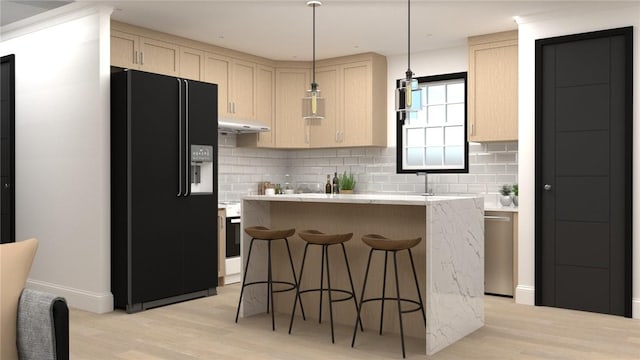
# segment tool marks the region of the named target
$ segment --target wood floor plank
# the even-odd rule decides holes
[[[119,359],[124,360],[175,360],[216,359],[242,360],[249,359],[282,360],[317,359],[355,360],[400,359],[401,355],[399,335],[390,334],[377,335],[376,324],[365,324],[365,333],[359,333],[355,348],[350,347],[353,327],[336,324],[336,343],[332,345],[328,318],[320,324],[313,320],[303,321],[301,317],[296,318],[292,335],[287,334],[289,319],[287,314],[276,314],[276,332],[271,330],[270,315],[266,314],[240,319],[237,325],[234,320],[239,288],[238,284],[218,288],[219,295],[162,307],[130,315],[120,311],[99,315],[74,309],[70,310],[70,357],[75,360]],[[437,360],[486,359],[506,359],[529,360],[537,359],[598,360],[640,360],[640,321],[614,316],[553,308],[518,305],[508,298],[486,296],[485,301],[485,326],[430,358]],[[425,340],[416,338],[407,338],[407,359],[425,359]],[[291,296],[284,293],[277,296]]]

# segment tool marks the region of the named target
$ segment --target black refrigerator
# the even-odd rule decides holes
[[[132,70],[125,70],[111,73],[111,285],[115,306],[131,313],[162,305],[216,294],[218,267],[217,208],[217,85]]]

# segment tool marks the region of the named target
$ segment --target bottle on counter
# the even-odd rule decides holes
[[[339,181],[337,176],[337,172],[334,172],[334,175],[332,185],[332,189],[334,194],[339,194]]]
[[[278,195],[279,195],[283,194],[281,184],[276,184],[275,190],[275,194]]]
[[[328,174],[327,177],[327,181],[325,187],[325,193],[327,194],[331,194],[332,192],[332,186],[330,176],[330,174]]]

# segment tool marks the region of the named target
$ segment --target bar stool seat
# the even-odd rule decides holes
[[[381,235],[375,234],[370,234],[362,236],[362,241],[373,249],[378,250],[392,251],[395,250],[404,250],[412,248],[421,242],[422,238],[404,239],[390,239]]]
[[[254,238],[264,240],[273,240],[282,239],[290,237],[295,234],[295,229],[270,229],[263,226],[254,226],[245,228],[245,232]]]
[[[361,311],[364,304],[373,301],[381,301],[381,308],[379,334],[382,334],[385,300],[393,300],[397,302],[403,359],[405,356],[405,349],[403,329],[402,314],[419,311],[419,309],[422,313],[423,321],[426,327],[426,317],[418,280],[412,255],[411,249],[417,245],[422,241],[422,237],[405,239],[391,239],[378,234],[367,234],[362,237],[362,241],[371,248],[369,253],[359,306],[358,315],[354,329],[352,341],[352,348],[354,346],[357,332],[358,320],[362,329],[361,317]],[[385,255],[382,297],[364,298],[373,251],[384,251]],[[397,259],[397,252],[406,250],[410,260],[417,292],[418,300],[415,300],[401,297],[400,292]],[[388,255],[390,251],[393,255],[393,263],[395,272],[396,292],[396,297],[389,297],[385,296]],[[417,305],[410,309],[403,309],[401,303],[408,303]]]
[[[329,298],[329,306],[331,329],[332,343],[335,343],[333,320],[333,303],[353,299],[356,311],[358,313],[358,306],[345,247],[344,243],[348,241],[353,237],[353,233],[339,234],[326,234],[316,230],[305,230],[298,233],[298,236],[306,242],[298,284],[297,296],[295,300],[290,323],[289,334],[291,333],[297,302],[299,300],[302,307],[300,295],[309,292],[320,292],[319,311],[319,321],[321,324],[322,318],[322,302],[323,294],[326,290]],[[301,290],[301,284],[307,252],[310,245],[322,246],[322,254],[320,284],[320,288],[312,288]],[[340,289],[336,289],[332,287],[331,282],[328,247],[335,245],[341,245],[350,283],[350,290]],[[340,293],[347,295],[340,298],[333,298],[333,292]],[[325,263],[326,265],[327,288],[324,287],[324,283]]]
[[[267,284],[267,313],[271,312],[272,324],[272,330],[275,330],[275,316],[273,294],[288,291],[296,290],[296,297],[300,298],[297,292],[298,284],[288,241],[288,237],[294,235],[296,230],[294,228],[286,229],[272,229],[262,226],[253,226],[245,228],[245,232],[252,237],[246,263],[245,265],[241,291],[236,314],[235,322],[238,322],[239,313],[245,288],[252,285]],[[266,241],[268,246],[268,267],[267,280],[263,280],[247,282],[247,275],[252,253],[253,245],[255,240]],[[288,281],[274,280],[272,277],[272,266],[271,245],[274,240],[284,240],[289,258],[293,281]],[[286,287],[276,290],[273,289],[273,284],[286,285]],[[301,311],[304,319],[305,317],[304,310],[301,302]]]

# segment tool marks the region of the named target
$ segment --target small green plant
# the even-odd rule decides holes
[[[340,189],[343,190],[353,190],[356,184],[353,174],[349,173],[348,175],[345,170],[344,174],[339,175],[339,181]]]
[[[518,192],[519,190],[518,185],[517,183],[512,186],[512,190],[514,194],[514,196],[518,196]]]
[[[506,184],[502,186],[500,190],[501,195],[505,196],[509,196],[511,194],[512,190],[512,186]]]

